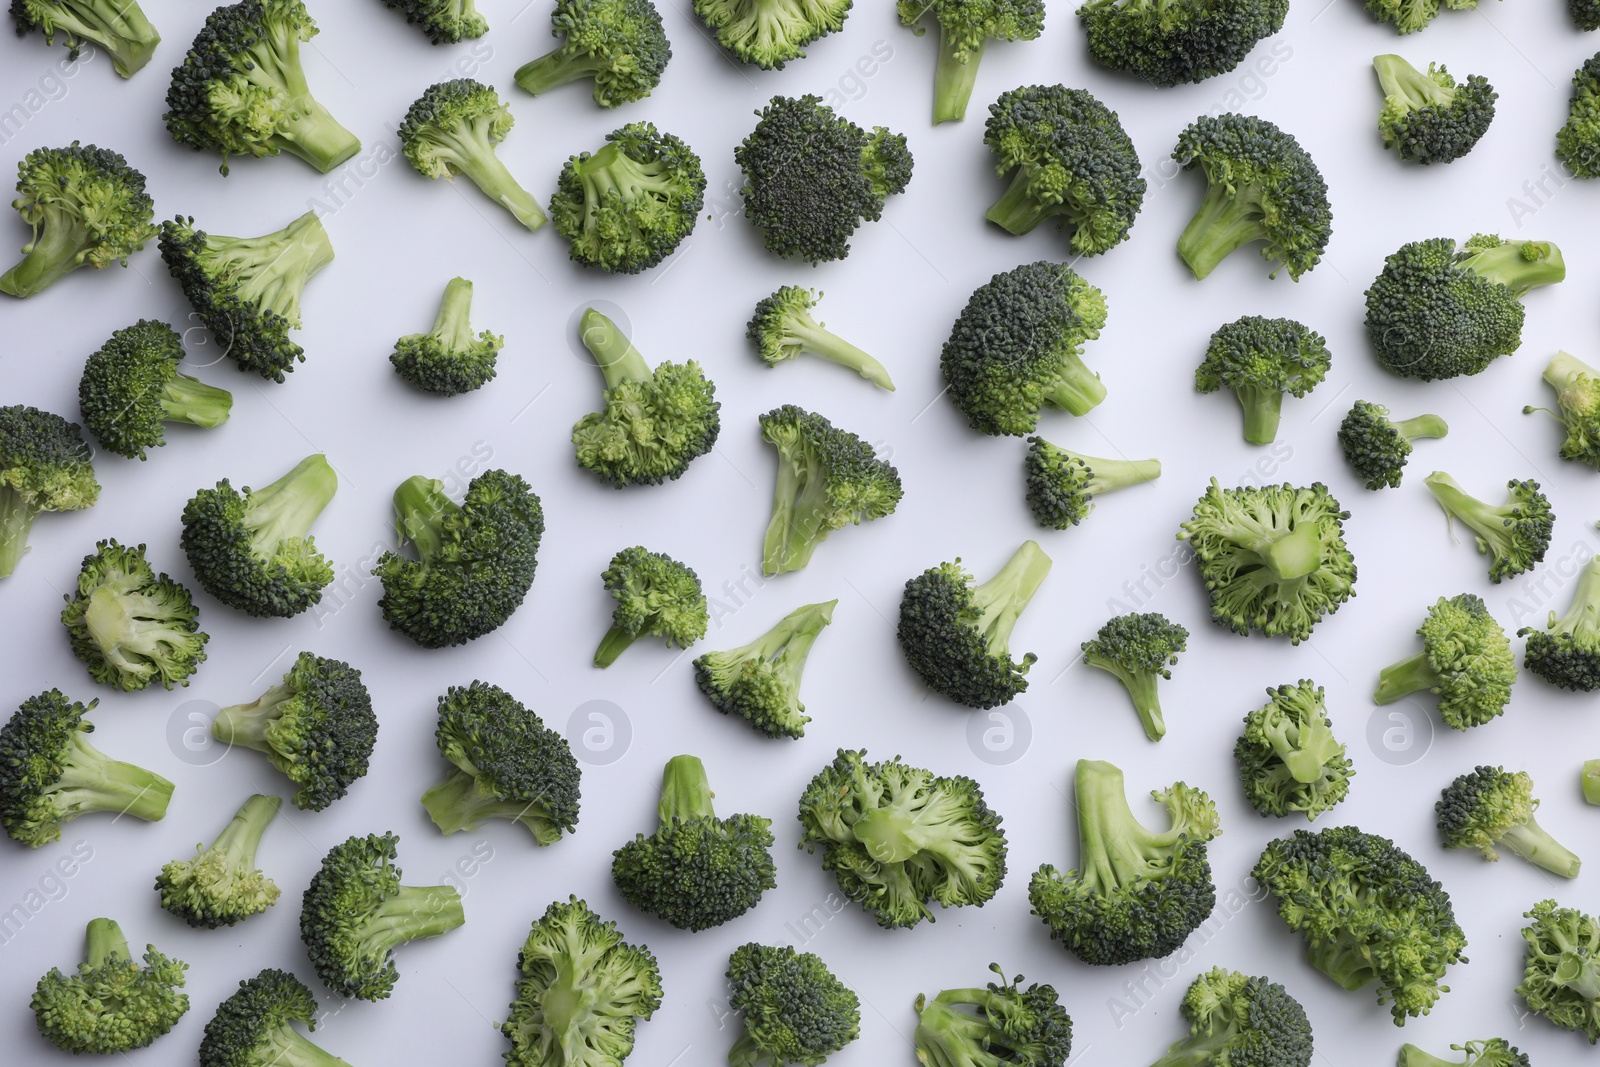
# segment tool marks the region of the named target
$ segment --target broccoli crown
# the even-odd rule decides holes
[[[1075,255],[1098,255],[1124,241],[1142,205],[1146,184],[1135,148],[1116,115],[1088,91],[1057,86],[1026,85],[1002,94],[991,106],[983,140],[997,159],[996,170],[1003,177],[1015,170],[1009,189],[989,210],[986,217],[1012,234],[1026,234],[1049,217],[1057,218],[1059,228],[1072,227],[1070,246]]]
[[[532,928],[518,955],[515,996],[501,1029],[512,1045],[505,1055],[509,1067],[620,1067],[633,1049],[638,1018],[649,1019],[661,1004],[662,990],[657,962],[647,947],[624,942],[613,921],[604,921],[581,900],[571,896],[567,902],[553,902]]]
[[[1069,1061],[1072,1044],[1072,1021],[1051,985],[1034,984],[1022,990],[1020,974],[1008,981],[997,963],[989,966],[1001,982],[988,982],[985,988],[946,989],[930,1000],[919,994],[915,1004],[919,1017],[913,1040],[920,1063],[952,1067],[1062,1067]]]
[[[1465,961],[1466,936],[1456,922],[1448,895],[1419,863],[1389,840],[1345,825],[1316,832],[1296,830],[1292,837],[1270,842],[1251,873],[1276,900],[1280,917],[1306,940],[1309,962],[1350,992],[1377,981],[1379,1003],[1388,1003],[1396,1025],[1403,1025],[1406,1018],[1426,1014],[1447,987],[1441,984],[1447,965]]]
[[[664,554],[652,552],[639,545],[618,551],[600,577],[615,602],[611,626],[598,647],[593,661],[597,667],[607,667],[633,642],[644,636],[660,637],[671,647],[684,648],[705,636],[709,617],[708,603],[695,570]]]
[[[1283,396],[1304,397],[1326,377],[1332,357],[1322,336],[1295,320],[1248,315],[1220,327],[1212,334],[1204,358],[1195,373],[1196,389],[1206,394],[1226,388],[1234,393],[1244,412],[1244,439],[1251,444],[1269,444],[1276,438]]]
[[[133,959],[125,936],[116,921],[99,917],[87,923],[85,957],[71,976],[54,967],[38,981],[31,1003],[40,1034],[62,1051],[77,1054],[121,1054],[145,1047],[170,1031],[189,1008],[189,997],[180,991],[185,983],[186,963],[159,953],[152,944],[147,946],[142,967]]]
[[[345,1061],[329,1054],[292,1027],[294,1021],[304,1022],[309,1030],[317,1028],[318,1004],[311,990],[289,972],[268,967],[251,979],[241,980],[239,989],[226,998],[206,1025],[199,1052],[200,1067],[348,1067]]]
[[[1197,278],[1205,278],[1229,253],[1253,241],[1263,241],[1262,257],[1274,265],[1271,277],[1284,268],[1295,281],[1318,264],[1331,234],[1331,215],[1326,184],[1313,160],[1295,138],[1264,118],[1230,114],[1200,116],[1183,131],[1171,156],[1186,169],[1201,168],[1209,185],[1203,202],[1178,240],[1178,252]]]
[[[1421,164],[1448,163],[1467,154],[1485,134],[1494,116],[1497,93],[1482,75],[1471,75],[1459,86],[1443,65],[1430,64],[1425,74],[1398,55],[1381,55],[1373,62],[1386,98],[1377,123],[1385,146],[1396,148],[1401,158]]]
[[[1150,795],[1167,809],[1172,826],[1158,834],[1140,824],[1127,802],[1122,771],[1108,762],[1080,760],[1076,768],[1075,793],[1079,825],[1080,867],[1063,874],[1053,865],[1043,864],[1030,880],[1029,897],[1033,910],[1048,926],[1051,938],[1089,965],[1117,965],[1164,957],[1177,950],[1214,909],[1215,890],[1205,844],[1221,833],[1214,804],[1205,793],[1180,782]]]
[[[1539,802],[1532,795],[1533,779],[1525,772],[1509,772],[1500,767],[1481,765],[1445,786],[1435,807],[1438,831],[1446,848],[1477,848],[1487,860],[1499,860],[1497,846],[1502,846],[1546,870],[1563,877],[1576,877],[1582,861],[1541,828],[1533,816]]]
[[[92,450],[82,437],[80,426],[54,414],[26,405],[0,406],[0,578],[10,577],[27,548],[29,534],[35,519],[43,512],[79,510],[93,506],[100,492],[92,464]]]
[[[1191,0],[1174,3],[1157,3],[1150,0],[1087,0],[1077,11],[1086,34],[1090,54],[1100,65],[1135,76],[1156,86],[1165,87],[1199,81],[1233,70],[1261,40],[1280,30],[1288,9],[1288,0],[1219,0],[1209,3]]]
[[[407,335],[398,339],[390,359],[397,373],[410,384],[426,392],[446,397],[479,389],[495,377],[497,355],[504,342],[503,337],[486,330],[476,335],[472,332],[470,319],[472,282],[458,277],[447,283],[432,329],[429,333]]]
[[[1181,525],[1178,539],[1190,541],[1211,600],[1212,620],[1244,636],[1256,629],[1268,636],[1287,635],[1294,645],[1307,638],[1320,617],[1334,612],[1353,595],[1357,568],[1344,540],[1342,522],[1350,516],[1320,481],[1309,486],[1245,486],[1224,491],[1214,478],[1189,519]]]
[[[1381,670],[1374,701],[1380,704],[1390,704],[1412,693],[1426,690],[1438,695],[1440,716],[1452,728],[1463,730],[1486,723],[1504,712],[1516,674],[1515,661],[1507,635],[1478,595],[1464,594],[1437,600],[1416,633],[1423,638],[1424,649]]]
[[[1434,1056],[1409,1043],[1401,1047],[1398,1061],[1399,1067],[1531,1067],[1529,1057],[1501,1037],[1452,1045],[1451,1049],[1466,1053],[1465,1061],[1447,1060]]]
[[[886,460],[879,458],[873,446],[853,433],[835,427],[827,418],[789,404],[759,416],[762,438],[776,448],[778,467],[772,510],[763,545],[763,571],[767,576],[799,570],[808,564],[817,545],[835,530],[888,516],[895,511],[904,493],[898,470]]]
[[[185,354],[179,334],[165,322],[142,319],[134,325],[114,332],[109,340],[87,359],[79,384],[80,413],[85,425],[105,449],[129,458],[146,459],[146,449],[165,445],[164,424],[172,421],[211,429],[227,421],[233,396],[225,390],[210,386],[178,371]]]
[[[425,648],[439,648],[466,643],[491,632],[503,624],[522,603],[533,580],[545,524],[540,498],[520,476],[493,468],[472,479],[459,506],[447,497],[442,482],[415,476],[399,486],[394,495],[398,539],[416,546],[417,560],[386,550],[372,570],[384,587],[378,606],[391,627]]]
[[[809,352],[851,369],[885,390],[894,391],[894,385],[888,371],[872,356],[827,330],[810,312],[823,294],[800,286],[786,285],[758,302],[753,316],[747,325],[747,337],[753,342],[760,357],[771,367]]]
[[[257,794],[250,796],[210,846],[197,845],[196,855],[188,860],[175,860],[163,866],[154,883],[164,909],[185,920],[192,927],[216,928],[230,926],[275,904],[280,894],[279,888],[255,863],[261,837],[282,806],[280,797]]]
[[[541,846],[553,843],[577,825],[580,802],[580,771],[567,740],[502,688],[475,680],[467,687],[452,687],[438,700],[437,746],[452,768],[443,781],[423,794],[422,803],[437,826],[446,833],[475,829],[490,819],[510,819],[526,827]]]
[[[832,763],[813,778],[800,799],[801,846],[812,852],[820,847],[824,869],[833,871],[843,894],[862,905],[884,928],[908,928],[934,917],[928,904],[935,901],[943,907],[982,906],[995,896],[1006,874],[1007,844],[1000,817],[987,806],[980,785],[966,776],[938,776],[902,762],[898,756],[888,762],[866,763],[865,752],[840,749]]]
[[[1114,617],[1101,626],[1095,637],[1081,644],[1083,663],[1104,670],[1115,676],[1127,690],[1149,738],[1158,741],[1164,736],[1165,726],[1159,701],[1158,680],[1171,678],[1171,667],[1186,648],[1188,630],[1157,612],[1127,614]]]
[[[1366,0],[1365,5],[1367,11],[1376,21],[1393,25],[1397,33],[1403,35],[1425,29],[1441,10],[1441,0]],[[1443,5],[1455,9],[1470,9],[1477,7],[1477,0],[1443,0]]]
[[[126,691],[141,690],[156,681],[169,690],[176,684],[185,685],[206,657],[207,633],[199,630],[198,612],[187,589],[164,573],[157,575],[145,558],[145,544],[129,548],[112,539],[98,541],[95,551],[83,558],[76,590],[61,613],[74,652],[96,682]]]
[[[1600,52],[1585,61],[1573,75],[1568,118],[1556,136],[1555,152],[1558,158],[1575,177],[1586,178],[1600,176]]]
[[[996,275],[973,292],[955,323],[941,353],[941,367],[951,400],[966,415],[971,428],[993,435],[1027,435],[1035,431],[1041,409],[1051,407],[1082,415],[1104,400],[1105,387],[1080,359],[1085,342],[1096,339],[1107,318],[1104,294],[1066,265],[1039,260]]]
[[[1584,1034],[1592,1044],[1600,1041],[1600,922],[1576,909],[1558,906],[1554,900],[1543,900],[1524,915],[1533,921],[1521,932],[1527,944],[1524,979],[1514,992],[1525,999],[1530,1009],[1558,1027]]]
[[[878,126],[869,133],[835,112],[815,94],[797,98],[776,96],[760,111],[757,126],[733,151],[746,180],[742,189],[744,214],[762,230],[767,249],[783,257],[797,257],[813,263],[846,258],[850,248],[849,239],[862,222],[879,220],[886,197],[902,192],[912,176],[913,162],[905,137]]]
[[[1296,684],[1267,688],[1268,703],[1246,714],[1243,729],[1234,750],[1246,799],[1261,816],[1282,816],[1301,811],[1311,821],[1346,798],[1354,771],[1345,746],[1335,738],[1324,702],[1324,690],[1307,679]]]
[[[859,1036],[859,999],[854,992],[831,973],[820,957],[785,946],[767,946],[752,942],[738,946],[730,956],[727,972],[730,1009],[744,1013],[743,1030],[728,1055],[729,1067],[760,1067],[787,1064],[819,1064]]]
[[[1562,458],[1577,461],[1600,472],[1600,371],[1564,351],[1559,351],[1546,367],[1542,377],[1557,395],[1557,410],[1552,413],[1564,426],[1567,434],[1558,451]],[[1523,413],[1546,410],[1527,405]]]
[[[975,83],[980,60],[990,40],[1012,41],[1036,39],[1042,33],[1046,6],[1039,0],[898,0],[896,9],[901,22],[920,36],[924,31],[919,24],[926,15],[939,28],[939,50],[935,75],[933,120],[935,124],[963,118]]]
[[[1553,610],[1549,613],[1546,628],[1524,627],[1517,634],[1526,637],[1524,667],[1552,684],[1572,691],[1591,692],[1600,688],[1600,555],[1592,558],[1583,567],[1568,612],[1559,618]]]
[[[1313,1051],[1312,1029],[1303,1007],[1283,986],[1264,977],[1253,977],[1218,967],[1198,976],[1188,989],[1179,1010],[1190,1025],[1190,1035],[1172,1045],[1167,1054],[1152,1067],[1310,1067]]]
[[[489,29],[487,19],[477,11],[474,0],[383,0],[386,6],[401,13],[409,24],[418,26],[434,45],[459,43],[464,40],[482,37]]]
[[[558,232],[569,241],[571,259],[609,272],[635,274],[658,264],[670,256],[692,232],[704,202],[706,179],[699,156],[679,137],[658,131],[650,122],[634,122],[607,134],[605,147],[569,158],[562,170],[549,212]]]
[[[538,203],[514,178],[496,154],[495,147],[511,129],[515,120],[507,105],[491,86],[465,77],[431,85],[410,107],[397,132],[403,154],[418,172],[431,179],[453,179],[456,174],[463,174],[491,200],[503,207],[528,230],[536,230],[548,220]]]
[[[552,15],[552,34],[562,40],[555,50],[518,68],[514,79],[523,90],[536,95],[568,82],[592,78],[594,101],[602,107],[614,107],[647,97],[659,83],[671,56],[670,44],[664,32],[661,18],[651,0],[558,0]]]
[[[697,685],[718,711],[744,719],[761,734],[771,738],[801,738],[809,720],[799,694],[802,675],[812,644],[831,620],[837,600],[799,607],[754,641],[731,650],[707,652],[693,660]]]
[[[1078,524],[1095,509],[1094,498],[1102,493],[1155,479],[1160,475],[1161,463],[1154,459],[1138,461],[1104,459],[1078,454],[1036,436],[1028,438],[1029,448],[1024,460],[1026,502],[1039,524],[1045,528],[1065,530]]]
[[[350,784],[366,775],[378,727],[369,692],[361,680],[361,671],[342,661],[301,652],[281,681],[250,703],[222,708],[212,722],[211,732],[218,741],[259,751],[298,788],[292,800],[299,809],[320,811],[345,795]]]
[[[1479,552],[1490,556],[1489,578],[1495,583],[1524,572],[1543,560],[1552,535],[1555,515],[1538,482],[1514,479],[1507,481],[1508,499],[1504,505],[1490,505],[1467,494],[1449,474],[1436,471],[1423,480],[1449,519],[1462,521],[1472,531]]]
[[[1574,26],[1580,30],[1589,31],[1600,29],[1600,3],[1595,0],[1567,0],[1567,7]]]
[[[10,11],[19,37],[33,31],[41,31],[47,44],[53,45],[57,34],[61,34],[74,60],[78,57],[82,43],[88,41],[107,51],[118,74],[127,78],[147,64],[160,40],[159,33],[149,21],[136,0],[118,0],[113,4],[100,0],[12,0]]]
[[[852,6],[852,0],[694,0],[693,10],[713,32],[719,43],[738,59],[765,69],[782,69],[787,61],[805,57],[804,47],[826,35],[840,30]]]
[[[1353,471],[1369,490],[1400,486],[1403,470],[1413,449],[1411,441],[1421,438],[1442,438],[1448,434],[1448,425],[1437,415],[1423,415],[1399,422],[1389,420],[1389,409],[1377,404],[1357,399],[1342,422],[1338,432],[1338,439],[1345,458]]]

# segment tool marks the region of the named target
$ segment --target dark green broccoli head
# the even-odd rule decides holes
[[[1600,29],[1600,3],[1595,0],[1567,0],[1567,7],[1574,26],[1580,30],[1589,31]]]
[[[210,846],[198,845],[193,858],[165,863],[154,882],[163,908],[195,927],[212,929],[233,925],[274,905],[281,894],[279,888],[255,863],[261,837],[280,809],[282,800],[275,796],[256,794],[249,797]]]
[[[26,405],[0,406],[0,578],[10,577],[28,547],[28,538],[36,517],[43,512],[80,510],[95,505],[100,489],[92,464],[92,450],[83,439],[80,426],[54,414]]]
[[[1061,1067],[1069,1061],[1072,1044],[1072,1021],[1051,985],[1032,984],[1025,990],[1019,986],[1024,977],[1018,974],[1008,982],[998,964],[991,963],[990,970],[1000,977],[1000,982],[989,982],[985,988],[946,989],[930,1000],[919,994],[914,1006],[920,1016],[912,1039],[920,1063],[948,1067]]]
[[[658,131],[650,122],[635,122],[608,133],[604,148],[569,158],[562,170],[549,212],[558,232],[569,241],[571,259],[609,272],[635,274],[663,262],[692,232],[704,202],[706,180],[699,156],[679,137]]]
[[[110,54],[115,71],[124,78],[130,77],[148,63],[161,39],[136,0],[12,0],[10,11],[19,37],[34,31],[42,32],[47,44],[54,45],[57,34],[62,35],[74,61],[86,41]]]
[[[1504,505],[1491,505],[1471,496],[1447,473],[1435,471],[1423,480],[1450,520],[1461,520],[1472,532],[1479,552],[1490,556],[1489,578],[1495,583],[1529,570],[1544,559],[1552,534],[1555,515],[1538,482],[1514,479],[1507,482],[1508,498]]]
[[[383,0],[386,6],[401,13],[409,24],[416,25],[435,45],[459,43],[464,40],[482,37],[489,29],[487,19],[477,11],[474,0]]]
[[[1600,52],[1585,61],[1573,75],[1568,118],[1556,135],[1555,154],[1571,174],[1580,178],[1600,177]],[[1600,22],[1600,7],[1594,12]]]
[[[1600,556],[1593,556],[1584,566],[1567,613],[1559,617],[1551,610],[1545,628],[1523,627],[1517,634],[1526,637],[1524,667],[1554,685],[1576,692],[1591,692],[1600,688]]]
[[[146,1047],[170,1030],[189,1009],[189,997],[180,991],[185,984],[186,962],[165,956],[149,944],[141,966],[135,961],[119,925],[111,919],[97,918],[88,922],[84,958],[71,976],[54,967],[38,981],[31,1003],[40,1034],[65,1053],[120,1054]]]
[[[1403,470],[1412,451],[1412,440],[1425,438],[1442,438],[1448,434],[1448,426],[1440,416],[1428,414],[1401,421],[1389,420],[1389,408],[1358,399],[1342,422],[1337,435],[1341,449],[1352,470],[1370,490],[1400,486]]]
[[[1423,638],[1424,649],[1381,670],[1373,701],[1379,704],[1390,704],[1408,695],[1426,690],[1439,696],[1440,717],[1453,728],[1463,730],[1483,724],[1504,713],[1517,672],[1508,637],[1480,598],[1470,593],[1439,599],[1429,610],[1428,616],[1416,632]]]
[[[318,1004],[311,990],[292,974],[275,968],[267,968],[251,979],[241,980],[239,988],[221,1003],[205,1028],[199,1052],[200,1067],[349,1067],[344,1061],[326,1052],[291,1026],[296,1020],[315,1030],[318,1019]]]
[[[504,338],[486,330],[474,336],[471,326],[470,315],[473,288],[470,281],[457,277],[448,282],[430,333],[406,335],[398,339],[390,359],[398,374],[415,387],[436,395],[448,397],[480,388],[495,377],[497,355],[504,342]]]
[[[837,600],[799,607],[758,638],[733,650],[708,652],[693,660],[697,685],[720,713],[741,717],[760,733],[771,738],[801,738],[810,719],[800,699],[801,678],[811,646],[821,632],[831,621]]]
[[[614,107],[647,97],[659,83],[672,52],[658,12],[650,0],[558,0],[552,15],[552,34],[563,42],[553,51],[518,68],[514,79],[523,90],[536,95],[572,81],[593,79],[592,99],[602,107]]]
[[[1283,816],[1300,811],[1311,821],[1346,798],[1354,772],[1344,745],[1335,738],[1324,702],[1324,690],[1309,680],[1267,689],[1268,703],[1244,716],[1244,729],[1235,746],[1234,753],[1247,801],[1262,817]]]
[[[131,549],[111,539],[99,541],[94,552],[83,558],[76,590],[61,613],[75,655],[84,663],[94,681],[125,691],[141,690],[156,681],[169,690],[176,684],[185,685],[206,657],[207,633],[199,630],[198,612],[187,589],[164,573],[156,574],[146,559],[143,543]]]
[[[1039,524],[1046,528],[1064,530],[1078,524],[1094,510],[1096,497],[1105,492],[1150,481],[1160,476],[1160,460],[1116,460],[1086,456],[1055,445],[1039,437],[1029,437],[1029,449],[1024,460],[1026,502]]]
[[[728,1055],[729,1067],[760,1067],[784,1064],[818,1064],[859,1036],[859,1001],[855,993],[836,978],[818,956],[786,946],[771,947],[752,942],[740,946],[731,954],[726,975],[730,991],[729,1008],[744,1014],[743,1029]]]
[[[431,85],[411,106],[397,131],[402,153],[419,173],[431,179],[452,179],[458,174],[466,176],[488,199],[504,208],[527,229],[538,230],[548,219],[536,199],[518,183],[496,154],[495,147],[513,127],[514,119],[508,107],[492,87],[472,79],[461,78]]]
[[[1533,815],[1540,802],[1532,796],[1533,778],[1525,772],[1508,772],[1502,767],[1482,765],[1458,777],[1444,789],[1435,807],[1438,831],[1446,848],[1476,848],[1491,862],[1499,859],[1498,847],[1503,847],[1557,876],[1572,878],[1578,875],[1582,860],[1540,827]]]
[[[1600,471],[1600,371],[1564,351],[1559,351],[1548,364],[1542,378],[1556,392],[1557,410],[1552,413],[1565,426],[1566,436],[1558,450],[1562,458],[1578,462]],[[1524,407],[1524,414],[1544,409],[1531,406]]]
[[[1190,1025],[1190,1035],[1172,1045],[1167,1054],[1152,1067],[1309,1067],[1313,1053],[1312,1029],[1303,1007],[1281,984],[1215,967],[1193,980],[1179,1008]]]
[[[1288,0],[1218,0],[1208,3],[1195,0],[1161,3],[1154,0],[1087,0],[1077,11],[1086,34],[1090,54],[1100,65],[1129,74],[1164,88],[1199,81],[1234,70],[1260,41],[1280,30],[1288,9]]]
[[[1496,92],[1483,76],[1471,75],[1459,86],[1443,65],[1430,64],[1425,74],[1398,55],[1380,55],[1373,60],[1385,98],[1377,123],[1385,146],[1395,148],[1402,159],[1422,164],[1449,163],[1467,154],[1484,135],[1495,115]]]
[[[1322,336],[1295,320],[1248,315],[1220,327],[1212,334],[1203,360],[1194,373],[1197,390],[1207,394],[1224,388],[1234,393],[1244,412],[1244,439],[1251,444],[1270,444],[1276,437],[1284,394],[1303,398],[1326,377],[1332,357]]]
[[[1530,1009],[1558,1027],[1584,1034],[1592,1044],[1600,1042],[1600,922],[1576,909],[1558,906],[1554,900],[1543,900],[1524,916],[1534,921],[1521,931],[1527,944],[1524,979],[1515,992],[1524,998]]]
[[[593,664],[607,668],[627,647],[643,636],[661,637],[671,647],[684,648],[705,636],[709,617],[708,604],[695,570],[661,553],[652,552],[639,545],[618,551],[600,578],[615,601],[611,625],[597,648]]]
[[[1166,730],[1159,701],[1158,681],[1171,678],[1170,666],[1176,664],[1179,654],[1186,649],[1188,630],[1157,612],[1120,615],[1108,620],[1091,640],[1081,644],[1083,663],[1104,670],[1116,677],[1128,692],[1150,740],[1161,740]]]
[[[207,385],[178,370],[185,354],[180,336],[168,323],[142,319],[134,325],[115,331],[109,340],[87,359],[79,384],[80,413],[85,425],[105,449],[129,458],[146,459],[146,449],[165,445],[164,424],[172,421],[211,429],[227,421],[233,398],[228,391]]]
[[[741,61],[766,69],[782,69],[787,61],[805,57],[804,47],[826,35],[840,30],[852,6],[852,0],[694,0],[693,8],[723,47]]]
[[[829,331],[810,314],[823,294],[800,286],[786,285],[758,302],[753,316],[747,325],[747,337],[753,342],[760,357],[771,367],[809,352],[849,368],[885,390],[894,391],[895,387],[887,369],[872,356]]]
[[[964,118],[984,51],[991,40],[1012,41],[1037,39],[1043,30],[1045,6],[1042,0],[898,0],[896,7],[901,23],[922,36],[924,16],[939,29],[938,58],[935,70],[933,120],[935,124]]]

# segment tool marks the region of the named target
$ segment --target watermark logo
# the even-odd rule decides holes
[[[1379,760],[1393,766],[1409,766],[1422,760],[1431,747],[1434,735],[1433,719],[1426,710],[1414,701],[1405,700],[1395,704],[1375,708],[1368,721],[1366,731],[1368,747]]]
[[[212,735],[211,726],[221,709],[217,704],[205,700],[193,699],[178,705],[169,716],[166,727],[166,737],[169,748],[183,763],[198,767],[213,765],[223,758],[232,746],[218,740]]]
[[[625,337],[632,341],[633,333],[630,317],[620,305],[602,298],[584,301],[575,306],[569,317],[565,334],[572,353],[584,362],[592,366],[599,367],[599,363],[584,342],[584,331],[582,320],[586,312],[592,309],[610,320]]]
[[[611,765],[622,759],[630,747],[633,733],[630,718],[620,706],[608,700],[597,699],[584,702],[574,709],[566,724],[565,735],[578,761],[595,766]]]
[[[1029,749],[1033,735],[1030,718],[1020,706],[1014,702],[1001,707],[972,712],[967,718],[966,737],[968,747],[979,760],[992,766],[1006,766],[1018,762]]]

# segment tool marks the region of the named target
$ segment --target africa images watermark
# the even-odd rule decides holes
[[[93,62],[100,53],[91,43],[83,42],[73,51],[49,66],[23,94],[22,98],[0,112],[0,145],[6,145],[23,133],[34,118],[51,105],[65,99],[71,89],[67,82],[75,77],[85,65]]]

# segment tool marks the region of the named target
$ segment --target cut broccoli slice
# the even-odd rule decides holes
[[[44,512],[81,510],[95,505],[100,491],[92,463],[93,452],[82,436],[80,427],[55,414],[25,405],[0,406],[0,580],[10,576],[28,549],[29,534],[37,517]]]
[[[1591,916],[1576,909],[1558,906],[1554,900],[1543,900],[1524,916],[1534,921],[1521,931],[1527,944],[1524,979],[1514,992],[1523,997],[1530,1010],[1562,1029],[1583,1033],[1593,1045],[1600,1041],[1600,923]]]
[[[831,620],[836,600],[799,607],[754,641],[734,649],[704,653],[693,661],[698,686],[718,711],[745,719],[756,731],[773,738],[802,738],[805,724],[811,721],[799,697],[801,678],[812,644]]]
[[[1312,1027],[1301,1004],[1280,985],[1262,977],[1252,977],[1218,967],[1195,978],[1180,1005],[1180,1013],[1190,1024],[1189,1036],[1175,1043],[1153,1067],[1309,1067],[1313,1054]]]
[[[1039,524],[1045,528],[1065,530],[1080,523],[1095,509],[1095,498],[1103,493],[1154,480],[1162,474],[1160,460],[1116,460],[1086,456],[1061,447],[1036,436],[1028,438],[1029,448],[1024,461],[1026,502]]]
[[[504,208],[529,231],[539,229],[548,219],[536,199],[521,186],[497,156],[495,147],[513,127],[514,119],[508,107],[493,88],[475,80],[462,78],[431,85],[411,106],[397,131],[403,154],[418,172],[429,179],[453,179],[458,173],[466,176],[488,199]]]
[[[1385,97],[1378,123],[1385,147],[1396,148],[1401,159],[1421,164],[1448,163],[1467,154],[1485,134],[1495,114],[1496,92],[1483,76],[1471,75],[1459,86],[1443,65],[1430,64],[1425,74],[1396,54],[1376,56],[1373,62]]]
[[[387,7],[397,11],[404,16],[408,24],[415,25],[436,45],[458,43],[464,40],[482,37],[490,29],[487,20],[477,11],[474,0],[383,0]]]
[[[288,972],[268,967],[252,978],[240,981],[239,988],[221,1003],[212,1019],[207,1023],[199,1051],[200,1067],[351,1067],[346,1061],[331,1055],[293,1028],[292,1021],[304,1022],[308,1029],[316,1029],[320,1015],[317,1002],[310,989]]]
[[[915,1001],[918,1023],[912,1039],[919,1062],[934,1067],[1064,1067],[1070,1056],[1072,1044],[1072,1021],[1051,985],[1032,984],[1025,990],[1019,986],[1024,976],[1018,975],[1008,981],[997,963],[989,967],[1001,979],[982,988],[946,989],[930,1000],[920,993]]]
[[[728,1007],[744,1015],[742,1028],[728,1055],[729,1067],[776,1067],[787,1064],[818,1064],[850,1043],[859,1035],[859,998],[830,972],[820,957],[787,946],[773,947],[751,942],[736,948],[730,957],[726,975],[730,992]]]
[[[1450,1046],[1452,1050],[1465,1053],[1465,1061],[1449,1060],[1434,1056],[1409,1043],[1401,1047],[1397,1067],[1530,1067],[1529,1057],[1500,1037],[1485,1040],[1471,1041]]]
[[[1284,395],[1303,398],[1327,377],[1331,359],[1324,337],[1295,320],[1248,315],[1220,327],[1212,334],[1203,360],[1195,373],[1196,389],[1206,394],[1225,388],[1234,393],[1244,412],[1243,439],[1252,444],[1271,444],[1276,438]]]
[[[1568,117],[1555,137],[1555,154],[1568,173],[1577,178],[1592,178],[1600,176],[1600,52],[1585,61],[1573,74]]]
[[[1556,393],[1557,411],[1525,405],[1522,412],[1548,411],[1563,424],[1567,434],[1559,449],[1560,457],[1579,462],[1600,472],[1600,371],[1564,351],[1559,351],[1547,365],[1542,378]]]
[[[1268,703],[1244,716],[1244,729],[1235,746],[1234,753],[1247,800],[1262,817],[1283,816],[1300,811],[1311,821],[1346,798],[1354,772],[1344,746],[1334,735],[1324,702],[1324,690],[1309,680],[1267,689]]]
[[[112,539],[99,541],[95,551],[83,559],[75,591],[60,614],[74,651],[95,681],[125,691],[138,691],[157,681],[169,691],[175,684],[186,685],[205,658],[209,634],[199,630],[198,614],[188,590],[164,573],[157,575],[145,558],[145,544],[131,549]]]
[[[79,384],[80,413],[86,426],[105,449],[129,458],[146,459],[146,449],[165,445],[164,423],[180,423],[211,429],[228,421],[233,397],[228,391],[208,385],[178,370],[185,354],[180,336],[168,323],[142,319],[134,325],[115,331],[109,340],[87,359]]]
[[[1559,617],[1551,610],[1545,628],[1523,627],[1517,635],[1526,637],[1524,667],[1554,685],[1576,692],[1591,692],[1600,688],[1600,556],[1593,556],[1583,567],[1566,614]]]
[[[963,119],[975,84],[980,62],[990,40],[1010,42],[1037,39],[1042,32],[1045,14],[1044,0],[898,0],[896,8],[900,21],[920,37],[924,32],[924,16],[938,28],[939,37],[934,79],[933,123]]]

